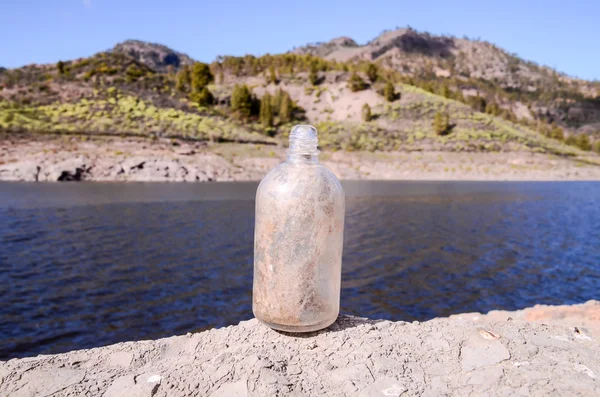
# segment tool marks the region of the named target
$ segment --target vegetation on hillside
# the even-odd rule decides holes
[[[530,93],[509,89],[491,81],[462,76],[438,77],[430,67],[419,73],[407,73],[368,61],[337,62],[308,54],[291,53],[276,55],[233,57],[220,57],[210,65],[198,62],[159,72],[123,52],[106,52],[87,58],[47,65],[32,65],[17,69],[3,71],[0,75],[0,129],[10,131],[127,134],[151,136],[175,136],[201,140],[262,141],[280,142],[294,122],[307,121],[307,111],[321,107],[327,121],[318,120],[321,146],[335,150],[440,150],[473,151],[526,150],[572,155],[593,149],[600,151],[600,141],[585,134],[567,131],[551,118],[534,114],[532,118],[518,118],[510,105],[515,101],[527,102],[543,98],[576,98],[574,90]],[[343,95],[369,98],[372,90],[382,103],[364,101],[355,118],[347,113],[348,120],[330,117],[335,111],[321,104],[325,92],[330,104]]]

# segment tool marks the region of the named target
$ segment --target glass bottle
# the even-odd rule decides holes
[[[309,125],[297,125],[291,131],[286,161],[270,171],[262,180],[257,190],[256,201],[253,303],[254,316],[272,328],[289,332],[308,332],[326,328],[335,321],[339,313],[345,203],[345,195],[340,183],[334,174],[319,163],[317,146],[318,142],[316,129]]]

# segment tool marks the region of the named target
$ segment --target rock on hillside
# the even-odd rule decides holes
[[[343,50],[348,49],[358,48],[359,46],[354,40],[348,37],[339,37],[325,43],[319,42],[307,45],[294,50],[295,53],[304,54],[309,54],[314,55],[320,57],[325,57],[333,53],[338,53]]]
[[[112,49],[112,52],[121,53],[128,55],[158,72],[166,73],[171,65],[175,71],[184,65],[191,65],[196,61],[184,53],[176,52],[170,48],[163,45],[136,40],[129,40],[118,44]]]

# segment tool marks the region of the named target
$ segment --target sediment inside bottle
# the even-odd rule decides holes
[[[332,188],[332,183],[340,183],[323,178],[316,180],[310,173],[296,172],[284,172],[276,178],[276,183],[285,183],[290,185],[290,191],[303,193],[288,199],[274,199],[267,194],[257,199],[257,216],[255,242],[255,277],[253,310],[258,318],[268,323],[294,327],[321,323],[337,313],[339,302],[339,275],[341,263],[341,241],[343,230],[343,205],[340,213],[337,194]]]

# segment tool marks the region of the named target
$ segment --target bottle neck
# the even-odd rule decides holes
[[[318,143],[317,132],[315,128],[309,125],[297,125],[292,130],[289,137],[289,147],[287,151],[287,161],[295,163],[318,163]]]
[[[293,163],[304,163],[315,164],[319,163],[318,158],[318,154],[311,155],[309,154],[292,154],[288,152],[286,158],[286,162]]]

